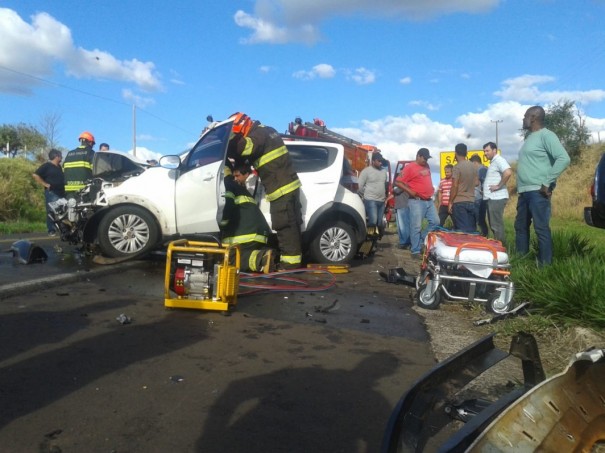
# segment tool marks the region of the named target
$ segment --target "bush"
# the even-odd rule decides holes
[[[24,159],[18,158],[13,159],[5,158],[0,160],[0,222],[29,221],[39,221],[45,219],[44,193],[41,187],[33,180],[32,175],[37,168],[38,164]]]
[[[538,267],[535,261],[536,245],[532,243],[532,253],[522,258],[516,257],[513,261],[512,278],[515,283],[517,300],[529,300],[537,313],[565,323],[576,324],[601,328],[605,327],[605,257],[591,246],[588,239],[575,233],[553,232],[554,251],[555,255],[551,266]]]

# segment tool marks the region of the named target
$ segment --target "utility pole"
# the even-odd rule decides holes
[[[133,156],[136,156],[136,104],[133,104],[133,151]]]
[[[495,123],[496,125],[496,148],[497,152],[499,150],[498,139],[498,124],[504,121],[502,120],[491,120],[491,123]]]

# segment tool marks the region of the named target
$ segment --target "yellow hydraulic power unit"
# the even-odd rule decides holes
[[[165,276],[165,307],[226,311],[237,304],[237,294],[239,282],[240,256],[240,249],[236,246],[222,246],[215,243],[190,241],[183,238],[170,243],[167,252]]]

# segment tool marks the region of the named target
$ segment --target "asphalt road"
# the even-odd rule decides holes
[[[215,452],[340,452],[378,452],[389,415],[403,392],[435,363],[428,336],[421,319],[411,308],[411,289],[383,282],[377,273],[391,267],[412,266],[405,253],[394,248],[394,234],[388,234],[373,258],[355,262],[349,274],[336,274],[336,285],[326,291],[268,292],[240,298],[232,316],[201,310],[165,309],[163,305],[164,261],[155,259],[115,266],[95,266],[65,247],[61,253],[52,248],[59,241],[29,237],[47,250],[50,260],[46,264],[18,265],[10,254],[3,254],[0,266],[0,450],[12,452]],[[322,275],[305,276],[313,284],[321,285]],[[128,325],[117,321],[121,313],[132,320]],[[2,238],[1,247],[6,244],[14,238]]]

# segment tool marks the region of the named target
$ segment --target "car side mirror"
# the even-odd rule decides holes
[[[172,170],[179,168],[181,162],[179,156],[173,155],[168,155],[160,158],[159,163],[160,167],[166,168]]]

